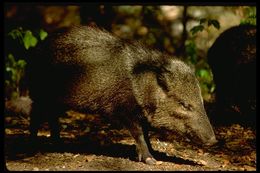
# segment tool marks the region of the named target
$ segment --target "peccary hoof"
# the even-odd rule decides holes
[[[158,162],[154,159],[155,158],[149,157],[145,159],[145,163],[150,165],[154,165]]]
[[[63,139],[62,139],[59,137],[51,137],[50,142],[52,144],[56,146],[58,146],[64,143]]]
[[[148,156],[143,156],[145,155],[139,153],[138,156],[138,160],[141,162],[142,161],[147,164],[152,165],[156,164],[157,161],[155,160],[151,154],[146,155]]]
[[[28,147],[29,145],[29,149],[27,153],[29,155],[27,156],[32,156],[36,154],[38,151],[39,153],[40,143],[38,139],[34,137],[30,137]]]

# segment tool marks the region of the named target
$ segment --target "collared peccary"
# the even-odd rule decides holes
[[[256,26],[250,25],[239,25],[231,28],[223,32],[216,40],[208,52],[208,62],[212,70],[216,87],[217,109],[220,110],[228,110],[233,105],[237,106],[239,112],[246,118],[254,123],[255,123],[255,118],[252,120],[248,117],[255,117],[256,101]]]
[[[35,55],[28,64],[28,70],[30,90],[30,95],[33,101],[31,119],[31,125],[30,129],[32,137],[36,136],[38,127],[42,118],[48,118],[51,129],[51,134],[54,138],[59,136],[58,123],[58,116],[67,109],[71,109],[88,113],[97,113],[119,120],[130,132],[136,142],[139,161],[143,161],[149,164],[154,164],[156,161],[150,153],[149,148],[150,145],[146,135],[148,135],[143,133],[143,127],[142,122],[147,120],[152,127],[167,129],[173,133],[177,132],[193,138],[195,142],[209,145],[216,142],[215,136],[203,106],[203,101],[199,84],[191,68],[181,61],[170,57],[157,51],[146,48],[140,43],[127,41],[120,39],[105,31],[95,27],[79,26],[74,26],[66,31],[50,36],[48,41],[38,49]]]

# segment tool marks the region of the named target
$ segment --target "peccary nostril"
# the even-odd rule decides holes
[[[217,143],[219,141],[217,141],[215,136],[213,136],[213,138],[212,136],[206,144],[207,146],[211,146]]]

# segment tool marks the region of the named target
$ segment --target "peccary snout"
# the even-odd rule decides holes
[[[215,135],[213,130],[205,113],[204,117],[206,117],[201,121],[199,121],[199,123],[198,128],[194,127],[193,132],[189,132],[191,133],[186,135],[188,136],[192,135],[191,136],[190,138],[195,140],[192,141],[201,146],[211,146],[217,143],[218,142]],[[207,122],[202,122],[205,121]]]
[[[188,130],[186,134],[189,138],[193,139],[192,141],[198,145],[203,146],[210,146],[216,144],[217,142],[214,132],[207,119],[204,119],[200,122],[199,120],[198,124],[199,122],[198,126],[191,127],[187,127],[187,129],[190,129],[192,130]],[[204,116],[207,118],[205,114]],[[205,121],[207,122],[202,122]],[[194,128],[192,129],[190,128]]]
[[[212,136],[209,140],[205,145],[207,146],[211,146],[217,143],[219,141],[217,141],[215,136]]]

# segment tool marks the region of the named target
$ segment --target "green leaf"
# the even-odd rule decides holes
[[[202,70],[199,70],[199,75],[204,78],[207,78],[209,75],[208,71],[204,69],[200,69]]]
[[[197,48],[195,43],[194,40],[190,40],[190,41],[185,42],[185,50],[188,57],[188,61],[192,63],[192,64],[196,64],[197,60]]]
[[[8,72],[12,71],[12,68],[10,67],[6,67],[6,71]]]
[[[213,93],[216,87],[214,86],[216,85],[212,85],[210,88],[210,93]]]
[[[23,36],[23,31],[21,27],[19,27],[19,28],[11,30],[8,34],[10,36],[12,36],[10,37],[14,40],[18,39],[18,40],[21,45],[23,41],[22,42]]]
[[[206,18],[202,18],[201,20],[200,18],[200,24],[202,24],[206,22]]]
[[[9,53],[7,59],[7,63],[8,61],[11,65],[15,64],[15,59],[13,55],[14,54]]]
[[[48,33],[42,29],[41,29],[39,33],[40,39],[43,40],[48,36]]]
[[[208,26],[209,26],[213,25],[216,29],[220,29],[220,23],[216,20],[212,19],[214,20],[208,20]]]
[[[30,47],[35,47],[38,41],[36,37],[34,37],[31,31],[27,30],[25,33],[23,40],[25,48],[28,50]]]
[[[16,29],[14,29],[9,32],[8,35],[9,35],[14,39],[18,38],[22,38],[22,29],[20,28]]]
[[[21,59],[19,61],[18,59],[17,66],[22,69],[26,66],[26,61]]]
[[[204,30],[204,26],[203,25],[199,25],[194,27],[190,30],[192,33],[192,35],[196,34],[197,32],[202,31]]]

